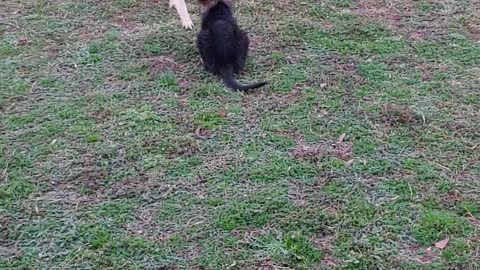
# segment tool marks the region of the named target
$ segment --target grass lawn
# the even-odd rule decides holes
[[[226,90],[219,79],[204,73],[195,44],[195,32],[181,29],[178,17],[165,0],[5,0],[0,2],[0,269],[480,269],[480,0],[285,0],[239,1],[236,12],[240,25],[250,33],[251,51],[246,70],[239,78],[240,82],[270,81],[269,86],[247,95]],[[198,5],[192,0],[188,3],[194,23],[199,26]],[[449,238],[447,246],[434,247],[437,242]]]

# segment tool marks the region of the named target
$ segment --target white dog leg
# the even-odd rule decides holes
[[[192,29],[193,27],[193,23],[188,12],[186,5],[185,0],[169,0],[169,6],[171,7],[175,7],[180,18],[183,27],[187,29]]]

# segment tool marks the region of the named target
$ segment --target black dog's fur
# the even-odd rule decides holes
[[[201,30],[198,35],[197,40],[197,46],[200,52],[203,63],[206,70],[214,74],[219,75],[223,78],[223,82],[229,87],[234,90],[245,91],[263,86],[267,83],[263,82],[244,86],[239,84],[235,79],[235,75],[244,69],[246,58],[248,53],[249,41],[247,34],[239,28],[230,8],[227,4],[220,0],[216,5],[212,7],[204,14],[202,19]]]

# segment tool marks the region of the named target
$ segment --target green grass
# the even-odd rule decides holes
[[[480,6],[474,0],[439,4],[434,1],[320,1],[239,1],[236,12],[239,24],[250,33],[251,49],[245,72],[239,75],[240,82],[270,81],[268,86],[248,94],[235,93],[225,88],[219,79],[204,72],[195,45],[195,32],[182,30],[176,13],[164,2],[128,0],[90,1],[1,1],[0,56],[0,269],[374,269],[479,269],[480,189],[479,58],[478,28]],[[193,1],[188,5],[197,28],[200,20]],[[447,237],[451,240],[443,250],[431,246]]]
[[[420,244],[426,244],[437,241],[441,240],[448,236],[454,236],[458,235],[461,236],[469,234],[470,228],[465,221],[460,218],[456,217],[450,213],[438,210],[427,210],[424,214],[418,226],[414,228],[413,235],[417,240]]]

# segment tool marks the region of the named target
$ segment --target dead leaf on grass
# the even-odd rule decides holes
[[[344,140],[346,136],[346,133],[344,133],[340,135],[338,139],[338,143],[342,143]]]
[[[353,164],[354,160],[355,159],[351,159],[345,162],[345,167],[349,167]]]
[[[436,243],[435,242],[435,247],[439,249],[444,249],[447,245],[449,241],[449,238],[446,238],[446,239],[439,241]]]

